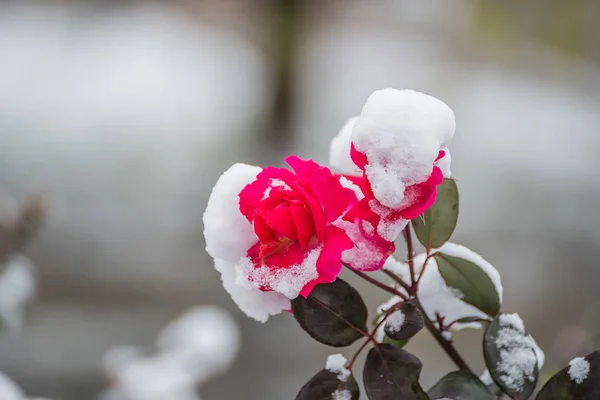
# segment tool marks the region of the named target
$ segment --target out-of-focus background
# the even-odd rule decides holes
[[[49,205],[45,225],[25,252],[37,268],[39,294],[26,313],[21,331],[0,335],[0,370],[13,378],[28,394],[66,400],[94,399],[109,383],[101,368],[104,353],[114,345],[149,346],[163,325],[196,304],[217,304],[229,310],[242,329],[240,356],[231,371],[201,387],[202,399],[292,399],[304,382],[321,368],[331,350],[309,338],[289,315],[279,315],[263,325],[244,317],[226,294],[204,248],[201,217],[210,191],[219,174],[235,162],[280,165],[284,156],[293,153],[327,163],[328,143],[349,116],[357,115],[370,92],[386,87],[410,88],[442,98],[456,112],[457,132],[452,146],[453,172],[461,192],[461,214],[454,240],[477,250],[501,271],[505,290],[504,310],[519,313],[546,354],[548,371],[593,348],[600,330],[600,269],[597,262],[600,239],[600,179],[597,172],[600,143],[600,1],[592,0],[421,0],[343,1],[292,0],[18,1],[0,3],[0,217],[4,222],[16,218],[20,204],[32,194],[44,195]],[[423,381],[425,388],[454,366],[425,332],[408,346],[424,361]],[[478,372],[483,368],[479,330],[456,334],[457,345]],[[373,308],[387,297],[349,276]],[[341,350],[351,357],[354,348]]]

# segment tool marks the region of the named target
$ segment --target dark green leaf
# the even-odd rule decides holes
[[[338,278],[334,283],[317,285],[306,299],[301,296],[291,301],[293,315],[303,329],[316,340],[324,344],[335,347],[343,347],[351,344],[363,336],[360,331],[366,332],[367,308],[358,292],[344,281]]]
[[[363,380],[368,399],[373,400],[418,400],[427,399],[426,394],[422,390],[418,382],[419,377],[422,367],[420,360],[410,353],[404,350],[389,344],[381,344],[371,349],[368,354],[365,362],[363,374]]]
[[[436,201],[424,214],[412,220],[412,224],[419,242],[426,248],[437,248],[442,246],[445,242],[449,240],[457,224],[459,204],[458,191],[455,181],[446,177],[443,182],[437,189]]]
[[[461,300],[477,308],[487,314],[493,317],[498,314],[501,305],[499,296],[495,286],[487,273],[479,266],[467,260],[442,253],[436,253],[434,257],[438,265],[439,272],[448,286],[459,291],[462,295]]]
[[[513,322],[516,316],[509,316],[501,314],[490,323],[485,332],[483,346],[485,362],[492,378],[502,391],[508,395],[511,399],[522,400],[529,398],[534,391],[538,377],[538,363],[533,340],[523,329],[522,324]]]
[[[302,388],[296,398],[296,400],[330,400],[334,399],[333,392],[345,390],[351,392],[351,400],[358,400],[360,396],[360,392],[359,387],[353,375],[350,375],[344,383],[340,381],[335,373],[324,369],[311,378]]]
[[[576,371],[579,370],[585,371],[585,364],[582,360],[572,361],[573,366],[569,365],[560,371],[549,380],[538,394],[535,400],[600,400],[600,349],[589,354],[584,358],[587,363],[588,370],[585,378],[577,380],[578,379],[571,379],[571,371],[576,378]]]
[[[388,316],[388,319],[384,327],[385,334],[389,337],[396,340],[406,340],[411,338],[419,332],[424,327],[424,320],[422,314],[415,304],[410,301],[406,301],[400,305],[399,310],[394,312]],[[404,320],[399,330],[394,323],[398,312],[402,313]]]
[[[495,400],[495,397],[491,394],[483,383],[474,375],[467,371],[455,371],[446,375],[437,382],[427,393],[431,399],[449,398],[453,400]]]

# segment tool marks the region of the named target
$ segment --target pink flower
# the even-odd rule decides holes
[[[394,241],[408,222],[423,213],[435,202],[437,186],[443,181],[444,176],[450,176],[450,155],[447,148],[454,134],[455,126],[454,114],[446,104],[433,97],[410,90],[385,89],[374,92],[368,99],[359,116],[349,120],[331,144],[330,160],[335,167],[348,174],[357,175],[357,169],[362,172],[364,197],[343,219],[350,221],[363,220],[374,226],[379,236],[388,241]]]
[[[264,321],[271,315],[289,309],[289,300],[300,295],[306,297],[317,284],[333,282],[342,269],[341,258],[342,252],[353,247],[353,243],[344,230],[334,224],[357,202],[356,194],[351,190],[343,187],[339,179],[326,168],[292,155],[285,160],[294,170],[270,167],[262,169],[237,163],[221,177],[213,190],[204,216],[205,234],[208,252],[215,260],[215,267],[221,272],[224,285],[234,300],[246,314],[260,321]]]

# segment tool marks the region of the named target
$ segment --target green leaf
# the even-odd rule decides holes
[[[600,399],[600,362],[600,350],[597,350],[584,357],[588,370],[585,378],[577,380],[571,378],[571,371],[576,379],[577,376],[576,371],[585,371],[586,364],[581,361],[583,360],[571,361],[575,365],[570,365],[564,368],[556,374],[546,383],[538,394],[535,400],[596,400]]]
[[[481,381],[474,375],[467,371],[457,371],[447,374],[442,378],[427,392],[428,396],[432,399],[448,398],[454,400],[495,400],[495,398]]]
[[[343,347],[348,346],[364,336],[361,332],[366,332],[367,307],[357,291],[339,277],[334,283],[317,285],[306,299],[299,296],[291,302],[293,315],[303,329],[316,340],[324,344],[334,347]]]
[[[459,199],[457,186],[454,180],[449,178],[445,178],[442,184],[437,187],[436,201],[431,207],[420,216],[412,220],[413,228],[420,243],[427,248],[439,248],[451,237],[457,223],[459,206]]]
[[[395,346],[401,348],[405,347],[409,340],[397,340],[393,339],[386,335],[384,335],[382,342],[383,343],[390,344]]]
[[[384,327],[385,334],[392,339],[399,341],[404,341],[411,338],[419,332],[424,327],[424,320],[422,314],[415,304],[410,301],[406,301],[401,304],[398,310],[392,313],[388,318]],[[393,323],[397,313],[402,313],[403,322],[399,328]]]
[[[483,346],[485,362],[492,378],[502,391],[508,395],[511,399],[524,400],[530,397],[534,391],[537,383],[539,373],[538,368],[538,362],[535,350],[535,344],[529,335],[524,331],[522,323],[516,315],[499,314],[489,325],[484,334]]]
[[[363,374],[363,380],[368,399],[373,400],[390,400],[394,399],[411,400],[419,400],[428,399],[420,386],[418,381],[422,368],[422,364],[418,358],[406,351],[390,344],[381,344],[372,348],[369,352],[365,362]]]
[[[493,317],[497,315],[501,306],[499,295],[493,282],[488,275],[482,268],[470,261],[442,253],[436,253],[434,257],[437,263],[439,271],[445,282],[449,287],[458,290],[462,295],[461,300],[477,308],[487,314]]]
[[[333,392],[345,390],[350,392],[351,396],[350,400],[358,400],[360,396],[360,392],[359,387],[353,375],[350,375],[343,383],[338,379],[336,374],[330,371],[324,369],[311,378],[301,389],[296,398],[296,400],[330,400],[334,399]]]

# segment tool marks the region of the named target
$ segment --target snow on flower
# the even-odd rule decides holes
[[[363,175],[366,180],[365,199],[361,200],[351,217],[359,216],[372,224],[381,237],[389,241],[394,241],[409,221],[421,214],[435,202],[436,188],[450,172],[450,154],[447,147],[450,143],[456,126],[452,110],[443,102],[433,97],[410,90],[398,90],[389,88],[374,92],[368,99],[359,116],[349,120],[332,142],[330,148],[330,163],[342,173],[349,175]],[[350,146],[350,159],[346,156]]]
[[[352,248],[354,244],[344,230],[334,224],[357,199],[355,192],[343,186],[338,177],[333,175],[328,169],[313,162],[290,156],[286,160],[293,170],[270,167],[262,169],[242,164],[234,165],[220,177],[211,194],[204,216],[204,233],[208,252],[215,260],[215,267],[221,273],[224,286],[238,306],[250,317],[263,322],[270,316],[290,308],[290,300],[300,295],[306,297],[317,284],[333,282],[341,270],[341,255],[343,251]]]

